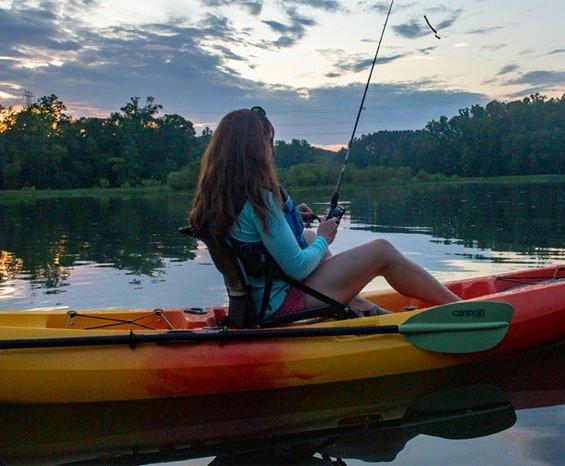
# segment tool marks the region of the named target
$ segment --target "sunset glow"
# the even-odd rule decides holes
[[[0,29],[4,32],[0,52],[0,105],[22,103],[21,89],[30,89],[38,96],[54,93],[67,102],[70,113],[77,115],[109,115],[134,95],[154,95],[168,113],[178,113],[191,119],[197,128],[214,125],[230,109],[260,104],[268,110],[282,139],[300,138],[319,145],[344,145],[388,5],[385,1],[327,0],[314,2],[266,0],[241,1],[193,0],[146,2],[101,0],[94,2],[63,0],[50,3],[50,10],[33,0],[11,1],[0,1]],[[536,92],[559,97],[565,88],[564,52],[561,26],[564,10],[563,2],[546,0],[533,4],[524,0],[513,1],[511,10],[500,2],[461,0],[449,2],[395,2],[360,131],[421,128],[426,122],[441,115],[453,115],[460,108],[494,99],[511,100]],[[422,18],[426,13],[438,28],[441,40],[436,39]]]

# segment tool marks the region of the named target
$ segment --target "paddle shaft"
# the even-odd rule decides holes
[[[419,333],[433,334],[434,333],[497,329],[508,325],[503,322],[489,322],[459,325],[442,323],[434,324],[412,324],[369,326],[355,326],[328,328],[313,328],[263,329],[195,331],[168,331],[164,333],[150,334],[138,334],[132,331],[128,334],[80,336],[0,340],[0,349],[21,349],[84,346],[97,346],[126,344],[132,346],[144,343],[171,344],[180,343],[219,342],[250,340],[280,339],[312,337],[355,336],[404,333],[408,334]]]
[[[137,334],[132,331],[128,334],[60,337],[0,340],[0,349],[20,349],[83,346],[98,346],[127,344],[131,346],[143,343],[171,344],[176,343],[207,342],[214,341],[219,342],[247,340],[333,336],[349,336],[399,333],[399,327],[395,325],[388,325],[384,326],[373,326],[322,328],[263,329],[196,331],[171,331],[155,334]]]

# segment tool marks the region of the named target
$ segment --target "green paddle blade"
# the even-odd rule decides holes
[[[506,334],[513,311],[512,307],[509,303],[482,301],[466,301],[447,304],[429,309],[410,318],[404,323],[399,325],[399,332],[416,347],[429,351],[445,353],[467,353],[485,351],[497,345]]]

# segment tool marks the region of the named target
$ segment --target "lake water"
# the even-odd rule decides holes
[[[218,413],[211,409],[219,400],[187,401],[191,413],[179,418],[180,406],[131,406],[132,411],[145,411],[143,432],[153,433],[132,440],[130,419],[114,407],[97,407],[95,412],[107,416],[105,429],[112,425],[114,442],[100,442],[104,429],[97,434],[92,407],[47,412],[0,408],[0,417],[18,425],[25,434],[18,438],[17,429],[0,430],[0,461],[29,463],[29,455],[41,458],[41,447],[56,459],[57,447],[65,452],[58,462],[104,457],[142,451],[144,441],[153,448],[151,455],[133,457],[129,462],[146,463],[177,461],[188,464],[266,464],[282,456],[272,452],[303,452],[299,464],[332,464],[318,452],[341,458],[347,464],[375,464],[393,461],[397,464],[563,464],[565,457],[562,439],[565,432],[563,345],[485,368],[423,375],[421,380],[389,380],[385,386],[366,383],[277,395],[278,410],[267,421],[261,417],[272,396],[265,393],[261,410],[255,409],[257,398],[236,395],[230,405],[245,406],[247,424],[228,409]],[[177,234],[177,227],[184,225],[191,198],[184,194],[115,197],[110,193],[97,197],[49,198],[26,201],[0,201],[0,311],[39,308],[75,308],[207,306],[225,304],[226,296],[221,278],[216,272],[206,251],[197,242]],[[565,262],[565,183],[537,184],[468,184],[408,185],[380,189],[368,186],[344,189],[341,197],[348,210],[332,249],[336,253],[378,237],[386,238],[404,253],[443,280],[499,273]],[[388,392],[390,386],[418,385],[442,391],[444,383],[491,384],[505,391],[516,410],[517,421],[500,426],[500,432],[482,432],[469,420],[468,437],[474,433],[482,437],[454,440],[406,427],[406,408],[423,393],[396,391],[406,399],[406,406],[390,406],[393,395],[382,401],[374,392]],[[194,412],[203,406],[198,426],[204,415],[217,416],[216,423],[205,424],[209,432],[224,432],[223,441],[235,434],[230,428],[238,426],[237,436],[247,440],[242,452],[208,440],[209,449],[194,449]],[[317,213],[325,212],[331,189],[312,188],[290,191],[297,202],[308,202]],[[361,414],[371,429],[333,432],[327,437],[311,438],[320,426],[358,426]],[[253,431],[266,423],[290,435],[307,431],[306,442],[282,442],[272,430]],[[177,413],[174,434],[170,423],[161,417],[158,426],[147,424],[153,411]],[[157,430],[175,438],[174,447],[156,448]],[[79,431],[83,427],[81,438],[61,444],[61,435]],[[333,409],[312,415],[320,400]],[[366,288],[375,289],[388,286],[378,277]],[[385,429],[374,419],[377,415],[392,423]],[[302,420],[288,424],[289,412]],[[501,366],[514,368],[502,378]],[[22,419],[35,419],[35,429]],[[85,442],[97,448],[84,448]]]

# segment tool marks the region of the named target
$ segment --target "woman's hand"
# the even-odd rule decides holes
[[[317,219],[317,217],[312,210],[307,204],[303,203],[302,203],[297,206],[298,210],[299,209],[301,216],[302,220],[308,229],[311,225],[313,220]]]
[[[309,218],[312,216],[313,212],[311,208],[306,204],[304,203],[302,203],[297,206],[303,218]]]
[[[338,224],[336,218],[332,218],[332,219],[321,221],[318,228],[317,232],[318,236],[324,237],[330,245],[334,241],[337,231]]]

